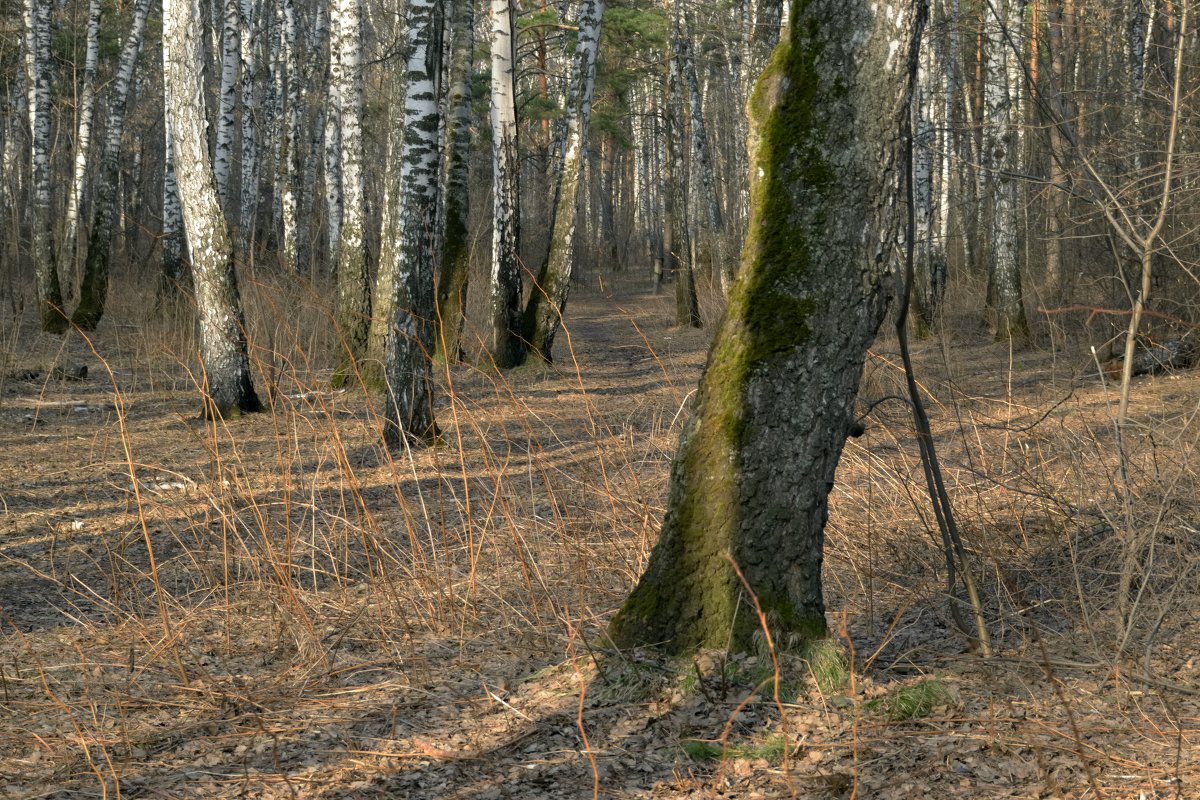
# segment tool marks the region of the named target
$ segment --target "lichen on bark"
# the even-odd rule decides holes
[[[731,563],[736,563],[758,600],[777,644],[799,646],[826,629],[820,575],[828,493],[849,425],[865,352],[882,319],[896,237],[895,137],[904,47],[911,12],[903,8],[878,14],[864,1],[796,0],[789,36],[775,51],[750,100],[752,214],[738,278],[710,353],[696,402],[673,465],[667,515],[645,574],[607,630],[617,646],[660,644],[675,654],[708,647],[750,650],[761,644],[760,623]]]

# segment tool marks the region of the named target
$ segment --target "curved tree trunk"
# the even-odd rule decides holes
[[[661,535],[640,582],[610,625],[609,635],[618,646],[662,644],[673,653],[685,653],[701,647],[752,649],[761,635],[754,602],[762,607],[777,646],[790,647],[826,631],[820,572],[827,501],[838,459],[854,418],[853,407],[865,353],[884,315],[900,231],[900,119],[907,113],[904,78],[917,4],[874,10],[869,0],[794,0],[791,33],[776,50],[751,99],[752,215],[740,270],[672,469],[669,505]],[[742,571],[756,599],[748,599],[729,559]]]
[[[552,346],[566,308],[575,256],[576,215],[578,191],[584,158],[588,145],[587,137],[594,85],[595,72],[605,0],[582,0],[580,5],[579,30],[566,111],[566,132],[561,157],[548,253],[525,310],[525,333],[530,352],[548,362],[552,361]]]
[[[125,39],[113,88],[106,138],[101,160],[99,180],[96,187],[92,223],[86,257],[79,303],[72,317],[73,323],[85,330],[94,330],[103,316],[107,296],[112,233],[117,200],[121,148],[129,94],[151,0],[139,0],[134,7],[131,30]]]
[[[184,222],[190,249],[199,319],[205,416],[222,416],[262,409],[252,384],[244,323],[234,266],[232,245],[225,217],[218,203],[214,177],[205,136],[202,59],[194,20],[200,18],[197,0],[163,0],[164,83],[168,97],[167,114],[174,134],[176,165]]]

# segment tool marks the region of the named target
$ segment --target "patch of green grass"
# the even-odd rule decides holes
[[[774,762],[782,759],[786,750],[786,742],[782,735],[772,734],[759,743],[733,744],[723,747],[719,741],[703,740],[686,740],[680,743],[682,751],[692,759],[698,761],[717,761],[725,759],[763,759]]]
[[[883,698],[871,701],[865,705],[866,709],[883,711],[893,721],[905,721],[929,716],[937,706],[957,702],[957,697],[955,692],[937,679],[924,679],[910,686],[901,687]]]
[[[850,675],[848,662],[841,647],[835,640],[825,638],[811,641],[804,650],[803,659],[807,664],[819,691],[826,695],[837,692],[849,684]]]

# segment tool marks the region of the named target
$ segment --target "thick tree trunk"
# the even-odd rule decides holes
[[[63,299],[56,261],[52,232],[50,170],[50,107],[51,103],[50,44],[50,22],[51,0],[26,0],[25,9],[26,38],[25,65],[27,100],[31,138],[31,238],[30,247],[34,270],[42,330],[53,333],[64,333],[69,325],[63,309]]]
[[[794,0],[792,27],[759,81],[752,100],[752,215],[740,272],[710,354],[696,402],[673,465],[667,516],[645,574],[610,626],[609,635],[619,647],[662,643],[671,652],[684,653],[703,647],[754,649],[761,636],[754,602],[762,607],[777,647],[793,646],[826,631],[820,574],[827,500],[842,447],[853,420],[853,407],[865,353],[884,315],[899,232],[900,119],[906,113],[903,71],[907,68],[916,4],[885,9],[865,0]],[[747,598],[730,560],[741,570],[756,599]]]
[[[112,234],[120,168],[120,155],[129,95],[151,0],[138,0],[134,8],[131,30],[125,39],[113,88],[105,143],[101,159],[99,180],[96,186],[92,223],[86,257],[79,303],[72,317],[73,323],[85,330],[94,330],[102,317],[107,297]]]
[[[515,33],[513,0],[491,0],[491,112],[493,180],[493,222],[491,280],[491,316],[489,353],[496,366],[502,369],[513,367],[521,362],[524,351],[521,324],[521,276],[519,260],[519,171],[515,101]]]
[[[204,414],[210,417],[257,411],[262,407],[253,388],[247,350],[246,335],[227,222],[218,203],[214,178],[205,135],[202,59],[195,22],[200,17],[197,0],[164,0],[163,40],[164,44],[164,80],[169,104],[166,110],[175,138],[176,165],[183,214],[190,250],[200,327],[203,388],[205,392]]]
[[[553,342],[565,312],[574,264],[578,189],[588,142],[587,138],[604,6],[604,0],[582,0],[578,25],[579,29],[566,110],[566,133],[560,163],[548,252],[525,311],[525,332],[530,352],[548,362],[552,361]]]
[[[464,325],[470,266],[469,216],[470,212],[469,168],[471,153],[471,77],[473,69],[474,33],[474,3],[460,3],[454,6],[450,27],[450,60],[448,71],[450,85],[447,102],[450,118],[446,124],[445,167],[443,174],[444,191],[443,260],[437,291],[437,310],[440,332],[436,347],[448,362],[457,362],[463,358],[462,335]]]
[[[435,327],[433,269],[439,255],[439,238],[434,231],[440,170],[439,115],[443,21],[441,4],[436,0],[409,0],[408,50],[403,153],[399,170],[394,235],[397,239],[393,260],[380,264],[378,294],[385,288],[393,294],[385,305],[396,310],[384,338],[384,361],[387,394],[383,437],[389,449],[399,449],[406,444],[430,444],[438,437],[433,411],[432,359]]]

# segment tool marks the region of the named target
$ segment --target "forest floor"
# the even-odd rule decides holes
[[[328,391],[332,348],[302,289],[249,286],[258,383],[272,410],[215,424],[200,421],[189,326],[147,319],[128,297],[91,340],[41,336],[28,316],[0,321],[0,798],[893,798],[1200,798],[1200,507],[1195,470],[1200,376],[1192,373],[1137,379],[1122,460],[1114,431],[1115,393],[1098,379],[1085,328],[1042,330],[1039,344],[1013,352],[966,323],[918,344],[915,355],[946,476],[990,622],[993,658],[980,658],[951,624],[943,564],[906,405],[888,400],[871,412],[864,437],[848,441],[833,494],[824,561],[831,648],[730,658],[711,652],[687,663],[599,648],[597,634],[642,571],[662,517],[669,463],[711,332],[672,329],[670,297],[602,287],[576,293],[553,367],[527,367],[504,376],[470,366],[439,367],[442,446],[390,456],[380,448],[374,409],[360,393]],[[861,392],[864,404],[903,391],[895,342],[885,335],[871,351]],[[1117,602],[1122,572],[1130,578],[1126,603]]]

